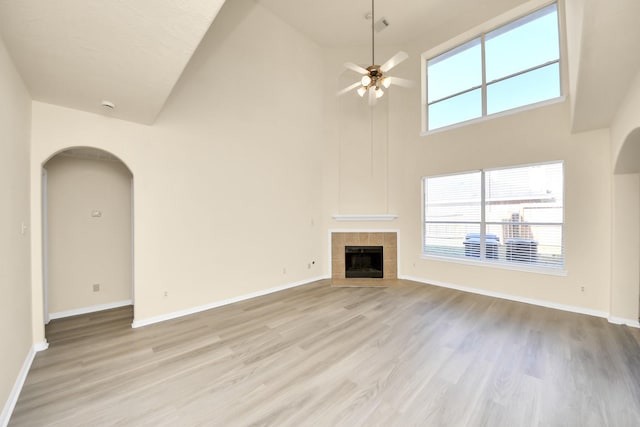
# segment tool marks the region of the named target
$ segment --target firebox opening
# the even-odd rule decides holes
[[[383,246],[345,246],[345,278],[383,278]]]

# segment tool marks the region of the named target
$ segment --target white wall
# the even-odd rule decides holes
[[[144,126],[35,102],[33,107],[32,174],[37,176],[40,167],[50,156],[68,146],[89,145],[109,151],[124,161],[134,175],[135,319],[141,321],[166,314],[316,277],[324,271],[321,240],[323,233],[319,225],[321,204],[320,139],[323,120],[321,50],[254,1],[239,0],[226,3],[200,46],[154,126]],[[39,228],[33,240],[34,307],[41,307]],[[40,183],[32,182],[33,223],[37,225],[40,217]],[[36,314],[34,334],[43,333]]]
[[[622,319],[638,320],[640,314],[640,306],[638,300],[640,289],[640,214],[638,210],[640,205],[640,192],[638,188],[640,165],[640,110],[640,71],[635,78],[616,114],[611,130],[612,169],[617,174],[613,180],[613,210],[612,259],[612,316]]]
[[[608,133],[604,131],[574,135],[570,133],[568,103],[563,103],[415,139],[407,144],[405,162],[412,169],[405,176],[399,190],[402,197],[401,223],[411,231],[405,232],[402,271],[406,274],[421,278],[576,307],[605,313],[609,311],[610,237],[610,194],[611,180],[608,150]],[[420,259],[421,237],[420,177],[425,176],[497,167],[550,161],[563,160],[565,167],[565,225],[564,234],[566,277],[555,276],[454,264]],[[585,286],[586,292],[580,293],[580,286]]]
[[[346,211],[367,214],[382,213],[365,210],[387,205],[388,213],[398,214],[399,218],[391,222],[371,222],[349,223],[329,221],[328,228],[383,229],[400,229],[399,258],[399,274],[427,281],[438,282],[578,308],[583,311],[604,314],[609,313],[610,305],[611,164],[609,134],[607,130],[576,134],[571,133],[570,105],[568,101],[435,133],[421,137],[420,54],[434,46],[418,44],[409,47],[410,58],[393,71],[393,75],[411,79],[417,84],[411,89],[392,87],[388,92],[386,126],[388,145],[388,194],[379,190],[376,199],[365,204],[354,198],[348,201],[342,195],[351,183],[344,182],[344,175],[337,166],[350,162],[359,164],[357,157],[341,148],[347,143],[340,132],[341,123],[360,121],[363,129],[367,126],[368,117],[360,117],[356,110],[340,109],[344,101],[335,98],[336,80],[342,63],[348,60],[363,64],[368,62],[361,49],[329,49],[325,52],[327,76],[327,121],[326,126],[327,144],[325,173],[326,193],[325,215]],[[557,160],[563,160],[565,165],[565,220],[566,276],[554,276],[422,259],[421,178],[425,176]],[[386,48],[376,55],[384,59],[399,49]],[[463,33],[467,28],[449,28],[452,37]]]
[[[29,253],[29,241],[30,231],[27,227],[22,234],[22,224],[29,226],[29,140],[31,113],[31,104],[30,97],[7,52],[2,39],[0,39],[0,110],[0,200],[2,204],[0,211],[0,296],[0,340],[1,344],[0,383],[0,408],[4,407],[32,345],[31,324]],[[4,416],[8,415],[6,406],[0,417],[0,425]]]
[[[355,141],[362,149],[344,150],[344,125],[355,119],[353,135],[371,126],[367,112],[341,109],[334,95],[340,83],[342,61],[368,62],[368,47],[339,50],[322,50],[253,1],[227,1],[154,126],[148,127],[34,102],[32,177],[37,177],[41,164],[58,151],[70,146],[90,144],[114,153],[127,164],[135,176],[135,249],[136,317],[138,321],[248,293],[328,274],[328,228],[400,229],[401,274],[607,312],[610,298],[611,162],[608,131],[572,135],[570,131],[570,109],[567,102],[420,138],[419,54],[433,46],[418,43],[408,47],[412,57],[394,71],[394,75],[411,78],[417,83],[413,91],[394,88],[388,92],[386,124],[375,130],[374,161],[342,175],[347,158],[365,149],[366,138]],[[567,277],[558,277],[421,260],[420,177],[427,175],[551,160],[565,160]],[[42,306],[39,214],[40,180],[32,178],[33,269],[34,336],[42,333],[37,311]],[[401,215],[394,223],[337,223],[329,218],[334,213],[380,213],[380,209]],[[374,168],[362,190],[372,196],[352,203],[360,188],[353,180],[372,164]],[[432,43],[463,33],[467,28],[446,27]],[[383,59],[399,49],[387,47],[376,52]]]
[[[632,85],[628,88],[626,97],[617,110],[614,120],[611,126],[611,142],[612,161],[615,173],[636,173],[640,172],[640,138],[636,132],[640,127],[640,97],[640,73],[638,71]]]
[[[614,175],[613,196],[612,269],[611,312],[613,316],[626,321],[637,321],[639,310],[640,284],[640,174],[624,174],[622,175]]]
[[[48,258],[48,313],[58,313],[123,302],[132,300],[131,274],[132,264],[131,229],[131,174],[121,162],[114,160],[97,160],[57,155],[46,163],[47,176]],[[100,284],[99,292],[93,292],[93,284]],[[99,211],[100,216],[93,216],[93,211]]]

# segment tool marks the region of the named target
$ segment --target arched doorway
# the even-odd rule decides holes
[[[640,313],[640,128],[636,128],[627,135],[614,162],[613,194],[612,278],[611,311],[614,317],[618,317],[618,322],[639,325]]]
[[[43,163],[42,202],[43,236],[44,322],[51,320],[104,310],[133,304],[133,221],[132,174],[128,167],[117,157],[103,150],[87,147],[77,147],[60,151]]]

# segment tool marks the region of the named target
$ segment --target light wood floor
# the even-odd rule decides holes
[[[407,282],[391,288],[332,288],[329,281],[324,281],[140,329],[131,329],[132,311],[128,308],[52,321],[46,331],[51,348],[37,355],[9,425],[14,426],[230,426],[259,425],[298,426],[308,425],[375,426],[640,426],[640,339],[637,330],[611,325],[606,320]]]

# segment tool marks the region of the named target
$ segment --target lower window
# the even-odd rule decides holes
[[[513,265],[559,269],[564,268],[564,249],[563,240],[564,218],[563,207],[564,185],[563,162],[544,163],[423,178],[424,206],[423,253],[428,256],[472,260],[489,263],[505,263]]]

